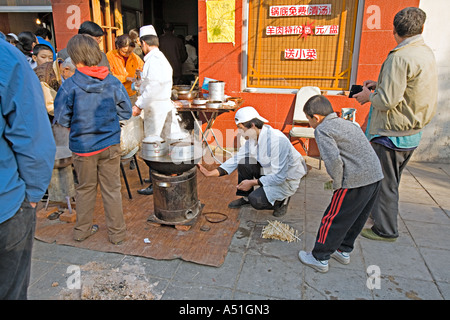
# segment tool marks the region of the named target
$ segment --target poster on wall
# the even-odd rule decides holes
[[[206,1],[207,27],[207,39],[208,43],[231,43],[235,44],[235,0],[224,0],[220,1]]]

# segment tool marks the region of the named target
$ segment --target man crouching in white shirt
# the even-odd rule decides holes
[[[282,132],[263,123],[269,122],[264,118],[252,107],[245,107],[238,110],[235,115],[235,121],[239,131],[247,140],[234,156],[215,169],[208,170],[198,163],[199,170],[207,177],[216,177],[231,174],[234,170],[238,169],[238,182],[236,195],[242,197],[229,203],[228,208],[239,208],[244,205],[249,204],[257,210],[274,210],[273,215],[279,217],[286,213],[288,200],[296,191],[299,186],[301,178],[306,174],[307,170],[306,164],[302,156],[292,145],[289,140]],[[254,188],[257,184],[260,188]]]

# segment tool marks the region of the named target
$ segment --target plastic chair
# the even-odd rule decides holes
[[[309,140],[315,138],[314,133],[314,128],[309,127],[309,122],[306,116],[303,111],[303,108],[306,102],[313,96],[322,94],[318,87],[303,87],[298,90],[296,95],[296,99],[295,103],[293,119],[293,126],[292,128],[289,133],[290,138],[298,138],[307,156],[309,149]],[[319,171],[321,168],[321,158],[319,155]],[[308,127],[302,126],[294,126],[297,124],[308,125]],[[301,142],[301,138],[305,139],[304,143]]]
[[[136,156],[136,154],[140,147],[136,147],[129,153],[121,157],[120,168],[122,173],[129,197],[131,199],[133,198],[132,197],[125,171],[123,164],[124,163],[128,163],[133,159],[134,159],[140,182],[142,186],[143,182],[138,164]]]

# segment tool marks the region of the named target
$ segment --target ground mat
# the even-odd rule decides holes
[[[87,239],[81,242],[73,241],[73,232],[74,222],[61,221],[61,217],[55,220],[50,220],[46,216],[51,209],[55,209],[57,203],[49,203],[46,210],[42,201],[38,208],[35,238],[41,241],[105,252],[113,252],[156,259],[166,260],[178,258],[195,263],[217,267],[223,264],[231,240],[239,225],[238,217],[239,209],[228,209],[227,204],[236,198],[237,173],[219,178],[206,178],[198,170],[197,175],[198,198],[203,206],[202,212],[185,231],[173,226],[156,224],[147,220],[154,212],[153,196],[138,195],[137,190],[147,186],[147,184],[141,185],[136,168],[130,171],[129,164],[124,164],[126,175],[132,194],[132,200],[129,197],[122,177],[122,197],[124,213],[127,227],[127,239],[123,244],[117,245],[111,244],[108,239],[102,202],[100,192],[98,192],[96,207],[94,215],[94,223],[99,224],[99,231]],[[148,168],[144,162],[138,160],[139,168],[143,179],[148,177]],[[221,214],[213,214],[217,212]]]

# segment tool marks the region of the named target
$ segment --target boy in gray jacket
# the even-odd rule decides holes
[[[307,117],[311,126],[315,129],[315,138],[327,171],[333,180],[333,196],[330,203],[323,216],[317,236],[314,248],[311,252],[299,251],[299,257],[301,262],[321,272],[328,272],[328,261],[331,256],[341,263],[346,264],[350,262],[349,253],[353,250],[354,242],[367,220],[378,195],[380,187],[380,182],[383,178],[381,166],[378,158],[360,127],[349,121],[341,118],[333,111],[331,104],[327,98],[320,94],[309,99],[306,103],[303,110]]]

